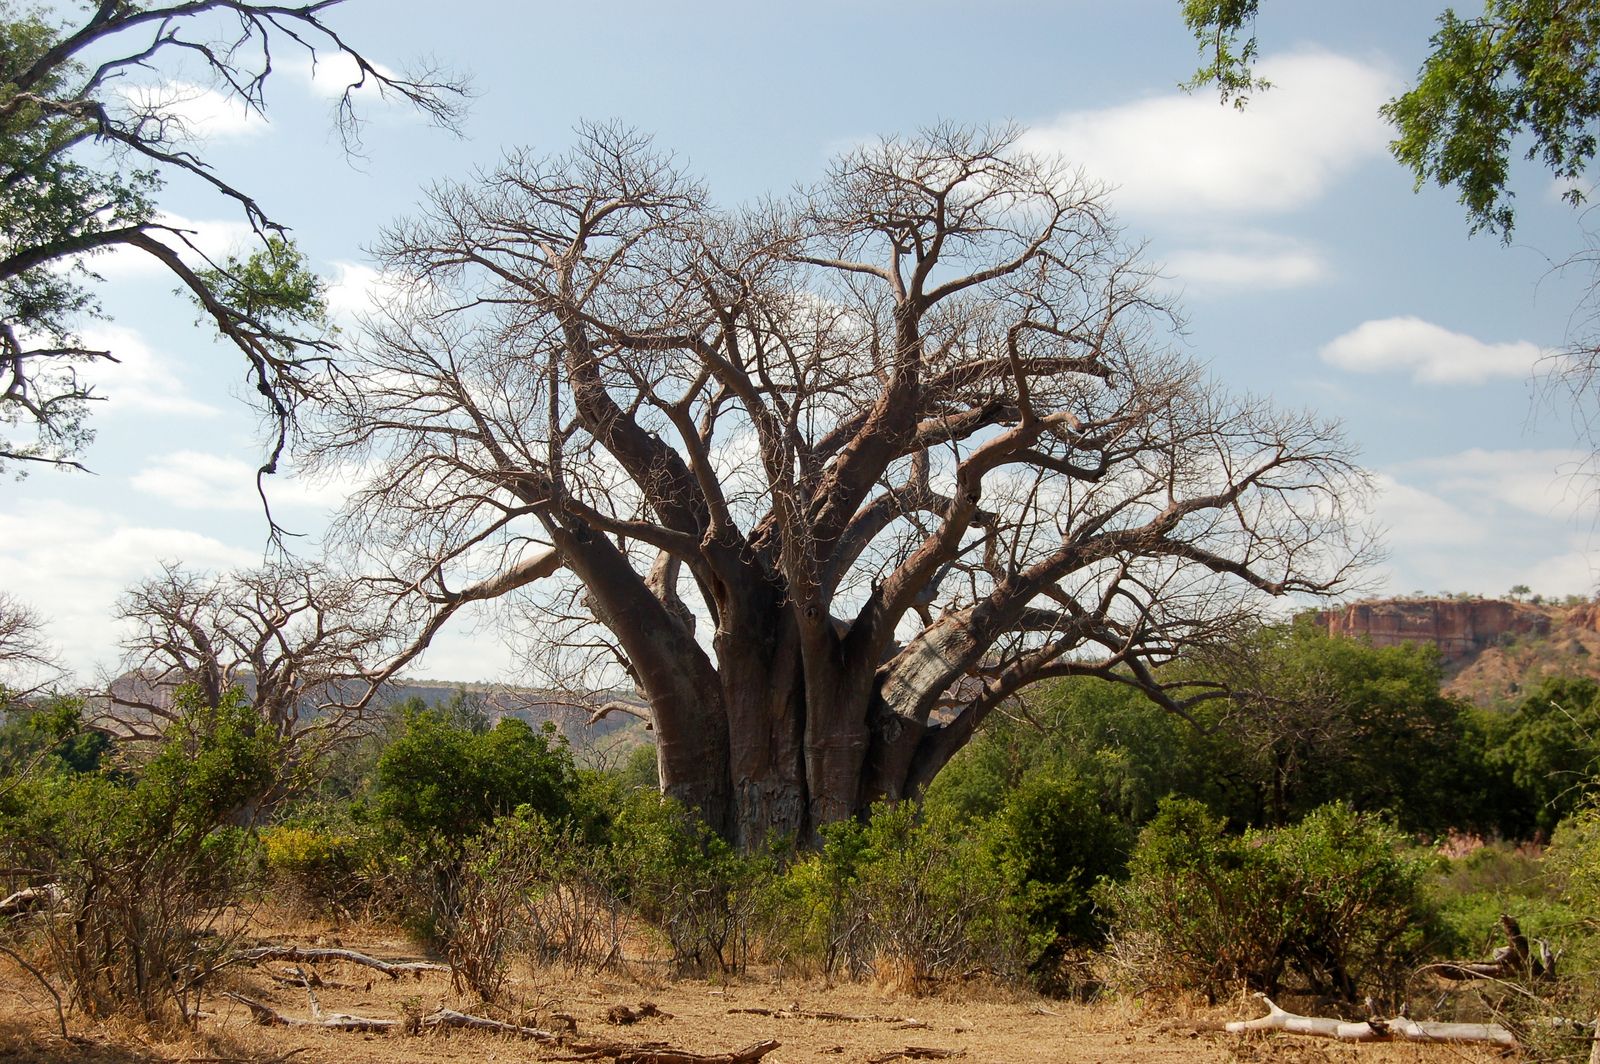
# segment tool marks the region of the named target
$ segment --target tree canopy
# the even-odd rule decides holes
[[[65,22],[56,11],[25,4],[0,3],[0,378],[0,464],[45,463],[72,465],[88,440],[87,405],[98,396],[81,372],[89,361],[116,360],[116,352],[86,347],[77,330],[97,312],[95,257],[117,248],[152,258],[195,300],[205,321],[244,356],[248,377],[277,433],[263,471],[273,469],[306,378],[331,354],[319,286],[267,207],[242,185],[219,173],[201,156],[183,105],[206,93],[216,93],[245,112],[265,114],[267,85],[286,51],[300,51],[313,61],[341,55],[353,72],[338,105],[338,123],[348,139],[359,135],[353,94],[362,87],[402,98],[444,123],[454,119],[463,85],[430,69],[408,76],[389,74],[348,43],[325,19],[340,0],[288,5],[239,0],[148,3],[98,0],[79,22]],[[194,177],[241,211],[259,241],[254,249],[214,262],[201,252],[191,233],[159,211],[158,196],[168,176]]]
[[[1390,147],[1397,160],[1414,173],[1419,187],[1428,182],[1457,191],[1473,231],[1486,230],[1509,240],[1514,227],[1514,191],[1507,187],[1513,150],[1524,150],[1527,159],[1539,161],[1554,177],[1568,183],[1564,196],[1575,205],[1585,200],[1577,184],[1596,153],[1595,123],[1600,117],[1600,4],[1592,0],[1486,0],[1482,15],[1464,18],[1448,7],[1442,14],[1414,86],[1381,109],[1397,133]],[[1182,0],[1183,16],[1198,41],[1204,62],[1188,85],[1216,84],[1223,100],[1243,105],[1252,91],[1269,86],[1252,72],[1259,48],[1254,28],[1260,0]]]
[[[400,280],[344,368],[313,443],[324,460],[365,462],[374,475],[353,499],[341,535],[431,633],[465,603],[503,598],[542,582],[529,616],[554,652],[549,665],[591,688],[631,682],[649,704],[665,786],[727,834],[753,844],[767,829],[805,833],[885,799],[918,792],[993,708],[1034,680],[1073,673],[1114,674],[1161,693],[1149,666],[1253,613],[1258,596],[1343,588],[1368,548],[1350,507],[1365,481],[1338,429],[1315,416],[1228,395],[1167,342],[1175,320],[1105,210],[1098,187],[1059,163],[1017,151],[1013,132],[944,128],[864,146],[834,161],[821,181],[788,200],[725,211],[644,137],[617,127],[585,127],[574,150],[553,158],[515,151],[495,171],[437,188],[420,217],[395,224],[377,248],[382,267]]]

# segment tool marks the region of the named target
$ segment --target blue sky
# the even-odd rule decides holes
[[[1264,72],[1277,86],[1240,112],[1177,89],[1196,61],[1173,0],[1035,3],[551,4],[461,0],[448,10],[419,0],[350,0],[331,20],[369,55],[395,68],[424,55],[471,76],[477,94],[459,138],[381,103],[368,107],[363,156],[346,158],[328,120],[338,69],[310,70],[281,54],[264,122],[197,98],[191,105],[207,158],[285,221],[333,285],[334,303],[351,328],[373,275],[362,247],[416,203],[427,184],[492,164],[508,146],[561,151],[579,119],[617,119],[655,134],[730,207],[816,178],[831,152],[862,139],[942,121],[1023,124],[1029,147],[1058,152],[1111,186],[1111,205],[1180,295],[1188,326],[1180,342],[1231,387],[1343,421],[1381,487],[1375,515],[1388,529],[1389,558],[1372,576],[1380,593],[1471,591],[1495,596],[1522,582],[1545,594],[1591,593],[1600,543],[1570,474],[1587,455],[1561,407],[1538,403],[1532,366],[1564,341],[1586,278],[1552,269],[1582,247],[1582,215],[1559,201],[1560,189],[1536,166],[1519,170],[1516,242],[1471,237],[1452,193],[1413,186],[1389,155],[1377,105],[1405,87],[1422,59],[1437,7],[1431,3],[1268,1],[1259,22]],[[215,342],[159,272],[132,259],[99,260],[107,320],[84,325],[125,360],[103,372],[90,475],[39,471],[0,490],[0,585],[35,605],[82,680],[117,660],[114,602],[124,587],[170,560],[208,569],[260,563],[267,535],[250,476],[262,450],[257,419],[242,398],[242,361]],[[454,680],[515,679],[517,654],[484,619],[446,633],[416,672]],[[242,222],[197,184],[173,180],[161,203],[220,252],[241,239]],[[342,487],[287,479],[273,487],[274,503],[309,555]]]

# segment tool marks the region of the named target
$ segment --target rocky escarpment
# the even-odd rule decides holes
[[[1363,639],[1378,647],[1412,643],[1433,643],[1447,666],[1465,661],[1513,636],[1547,636],[1558,621],[1555,609],[1501,600],[1411,599],[1360,602],[1334,610],[1320,611],[1315,615],[1332,635]]]
[[[1486,706],[1514,704],[1526,687],[1547,676],[1576,675],[1600,678],[1600,604],[1587,603],[1569,607],[1497,600],[1435,599],[1398,599],[1360,602],[1312,615],[1332,635],[1366,640],[1378,648],[1409,643],[1431,644],[1438,649],[1447,676],[1444,692]]]

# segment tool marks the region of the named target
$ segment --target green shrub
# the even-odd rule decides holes
[[[1018,974],[1026,952],[1026,924],[1013,904],[1005,874],[976,832],[952,830],[952,824],[919,817],[914,803],[875,805],[867,822],[845,821],[824,827],[822,849],[795,860],[770,887],[766,920],[770,939],[781,959],[830,974],[840,972],[854,978],[873,972],[882,980],[909,985],[981,966],[1006,975]]]
[[[290,822],[262,831],[261,842],[270,888],[286,900],[329,910],[335,915],[346,913],[369,892],[370,876],[367,866],[368,847],[354,832],[344,833],[314,825]]]
[[[1569,966],[1590,972],[1600,971],[1600,806],[1590,805],[1558,825],[1546,858],[1555,885],[1570,914],[1572,922],[1565,936],[1570,951]]]
[[[1279,897],[1289,933],[1287,947],[1292,963],[1314,992],[1357,1002],[1366,992],[1393,1003],[1403,1000],[1404,982],[1411,968],[1421,960],[1435,919],[1424,886],[1434,859],[1411,848],[1406,837],[1377,817],[1358,813],[1338,802],[1313,811],[1300,824],[1275,832],[1264,847],[1278,864],[1283,892]]]
[[[1163,800],[1154,819],[1143,829],[1130,859],[1126,882],[1101,884],[1094,895],[1110,913],[1120,955],[1128,960],[1138,978],[1157,988],[1202,990],[1210,999],[1239,982],[1269,993],[1276,988],[1284,969],[1282,915],[1263,902],[1279,891],[1273,866],[1263,848],[1225,832],[1223,819],[1211,816],[1202,804],[1189,798]]]
[[[991,824],[989,834],[995,854],[1022,903],[1031,926],[1039,933],[1068,945],[1096,945],[1103,941],[1104,930],[1095,917],[1091,891],[1100,878],[1120,877],[1126,866],[1132,838],[1123,823],[1101,811],[1095,791],[1083,780],[1056,773],[1030,775],[1010,796]]]
[[[42,928],[56,973],[70,985],[76,1005],[92,1017],[127,1012],[151,1023],[176,1015],[187,1022],[194,1018],[201,980],[232,944],[217,932],[223,908],[237,900],[260,868],[255,835],[232,821],[272,787],[284,757],[280,742],[235,689],[215,707],[207,707],[187,689],[176,700],[181,716],[169,728],[157,752],[138,772],[50,773],[23,779],[6,792],[0,830],[12,860],[38,868],[62,889],[63,903]]]
[[[549,724],[537,732],[518,719],[504,718],[488,731],[476,732],[437,711],[424,709],[406,712],[400,733],[385,747],[378,761],[374,801],[377,814],[401,833],[408,844],[431,857],[458,854],[473,834],[524,805],[555,820],[568,816],[577,787],[576,771],[564,738]]]
[[[650,791],[636,791],[625,798],[612,829],[618,884],[624,897],[644,919],[661,929],[670,945],[674,967],[681,971],[730,971],[742,968],[748,957],[760,895],[771,868],[764,859],[739,854],[680,803]]]
[[[1572,915],[1540,857],[1526,849],[1503,843],[1490,843],[1457,858],[1442,861],[1433,885],[1439,917],[1438,935],[1432,944],[1435,954],[1454,959],[1486,958],[1505,941],[1499,922],[1500,914],[1511,915],[1531,938],[1559,941],[1571,927]]]
[[[1402,836],[1380,821],[1337,804],[1314,810],[1300,825],[1271,832],[1233,836],[1196,801],[1169,799],[1141,834],[1124,883],[1103,885],[1095,894],[1111,912],[1123,955],[1146,984],[1173,989],[1198,989],[1212,998],[1239,983],[1272,995],[1292,972],[1310,991],[1356,1001],[1362,991],[1392,995],[1420,955],[1432,918],[1422,885],[1430,860],[1404,851]]]

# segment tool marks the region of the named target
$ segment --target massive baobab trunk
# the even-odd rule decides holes
[[[1172,320],[1106,214],[1100,191],[1068,168],[1016,152],[1012,135],[942,129],[853,151],[791,202],[721,212],[641,136],[591,127],[566,157],[511,156],[497,172],[435,190],[423,215],[387,232],[380,254],[393,284],[330,393],[314,451],[374,470],[343,522],[344,541],[419,613],[425,639],[464,604],[499,598],[537,625],[540,662],[593,687],[628,680],[650,707],[664,787],[746,846],[775,830],[800,834],[922,788],[993,709],[1032,681],[1095,672],[1160,691],[1151,667],[1252,610],[1261,595],[1337,589],[1365,549],[1345,510],[1363,482],[1336,430],[1315,418],[1230,398],[1166,346]]]

